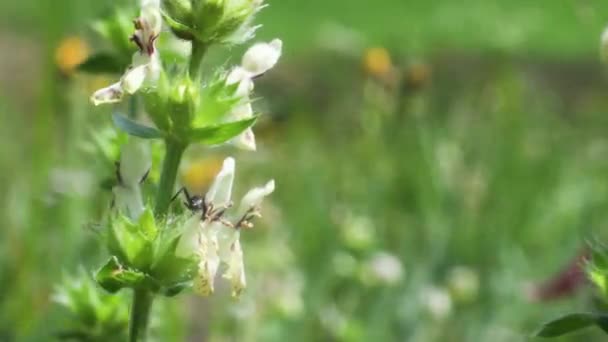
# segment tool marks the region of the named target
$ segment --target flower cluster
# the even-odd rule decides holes
[[[235,170],[235,162],[233,158],[228,158],[224,161],[222,169],[215,179],[203,200],[204,208],[202,212],[194,212],[189,220],[185,222],[184,232],[176,249],[176,255],[184,258],[195,257],[198,261],[198,270],[194,282],[194,291],[202,295],[208,295],[214,292],[214,279],[221,263],[228,266],[223,276],[231,282],[233,296],[238,296],[246,286],[243,258],[243,254],[239,239],[241,229],[253,228],[252,219],[260,215],[260,205],[263,199],[274,191],[275,185],[273,179],[261,187],[250,190],[242,199],[236,211],[231,214],[227,214],[227,210],[232,207],[231,196]]]
[[[91,101],[96,106],[102,104],[120,102],[125,94],[133,94],[139,90],[146,81],[153,83],[159,77],[161,66],[159,55],[155,46],[156,41],[160,34],[162,26],[162,20],[158,2],[150,1],[145,1],[142,5],[140,16],[134,20],[135,32],[130,39],[138,46],[138,51],[133,54],[132,59],[132,63],[118,82],[97,91],[91,96]]]
[[[226,80],[226,85],[231,85],[238,84],[235,95],[241,98],[241,102],[235,107],[231,111],[226,117],[225,121],[234,121],[246,119],[253,116],[253,110],[251,105],[250,94],[254,87],[253,78],[261,76],[273,67],[278,61],[281,55],[282,45],[282,41],[278,39],[274,39],[269,43],[258,43],[252,46],[244,55],[240,66],[234,67],[228,74]],[[255,138],[251,128],[248,128],[238,137],[232,140],[235,146],[252,151],[256,149]]]
[[[247,150],[256,150],[256,143],[252,128],[256,121],[251,98],[255,80],[276,65],[282,53],[282,42],[278,38],[266,43],[256,43],[247,50],[238,65],[227,71],[204,73],[200,70],[205,52],[215,45],[242,42],[250,38],[257,27],[252,25],[253,16],[264,6],[260,0],[140,0],[139,15],[133,21],[134,31],[130,30],[122,12],[98,25],[98,30],[111,44],[112,50],[94,53],[78,67],[82,71],[122,74],[117,82],[94,92],[90,99],[93,105],[119,103],[128,95],[138,96],[122,106],[129,106],[128,115],[122,115],[120,106],[112,115],[114,125],[129,136],[128,141],[123,140],[114,174],[113,203],[104,220],[102,232],[110,255],[106,263],[97,270],[94,280],[105,290],[114,293],[126,288],[133,290],[129,339],[135,341],[145,337],[150,305],[156,295],[174,296],[189,288],[202,295],[213,294],[216,275],[220,272],[230,282],[233,297],[237,297],[246,286],[243,250],[240,241],[241,230],[253,228],[253,219],[260,216],[260,206],[263,199],[274,191],[275,184],[273,180],[246,193],[233,211],[231,199],[236,160],[227,157],[205,197],[190,196],[184,187],[176,193],[176,183],[182,157],[189,146],[196,143],[207,145],[229,144]],[[172,56],[171,43],[190,44],[187,55],[181,59]],[[162,170],[159,174],[153,168],[152,155],[162,157]],[[188,200],[184,210],[174,201],[183,190]],[[165,154],[155,152],[149,140],[160,140]],[[164,25],[168,26],[174,37],[159,39]],[[140,111],[139,103],[143,103],[146,112]],[[114,151],[119,149],[117,140]]]

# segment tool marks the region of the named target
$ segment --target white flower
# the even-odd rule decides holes
[[[242,58],[241,65],[233,68],[228,74],[226,78],[226,85],[238,84],[235,95],[241,98],[241,102],[235,107],[231,111],[226,117],[225,122],[237,121],[247,119],[253,117],[253,109],[251,105],[250,94],[254,88],[254,84],[253,79],[265,73],[277,64],[282,52],[282,41],[279,39],[275,39],[268,43],[258,43],[249,48]],[[247,150],[256,150],[255,135],[250,127],[238,136],[232,139],[231,143],[237,147]]]
[[[96,106],[103,104],[116,103],[121,101],[124,93],[120,82],[119,82],[98,90],[91,96],[92,103]]]
[[[230,256],[228,260],[228,268],[223,277],[231,282],[232,292],[232,297],[238,297],[246,287],[246,279],[244,267],[243,254],[239,239],[238,238],[238,230],[236,239],[230,246]]]
[[[254,77],[263,74],[275,66],[282,53],[282,41],[279,39],[275,39],[268,43],[259,43],[255,44],[247,50],[242,59],[241,65],[246,70]]]
[[[114,205],[115,205],[119,212],[126,214],[132,221],[137,221],[145,209],[141,193],[139,186],[133,187],[125,187],[120,185],[113,188],[113,193],[115,201]]]
[[[239,209],[239,215],[243,215],[252,208],[256,208],[260,205],[264,198],[274,192],[275,188],[275,184],[274,180],[271,180],[262,187],[259,187],[252,189],[242,198],[241,203]]]
[[[130,187],[134,186],[140,183],[142,179],[152,166],[151,152],[148,144],[136,138],[130,138],[129,142],[122,146],[119,169],[120,179],[123,185]]]
[[[422,303],[429,314],[434,318],[440,320],[445,318],[451,314],[452,308],[452,301],[450,296],[448,292],[443,289],[432,286],[427,288],[422,292],[421,297]]]
[[[158,1],[147,0],[149,1],[142,1],[142,7],[140,16],[134,21],[136,30],[130,39],[138,46],[139,50],[132,56],[132,63],[125,72],[120,81],[97,91],[91,97],[91,102],[96,106],[101,104],[114,103],[121,101],[125,93],[132,94],[138,91],[147,82],[152,83],[156,82],[160,73],[161,65],[155,45],[156,40],[161,32],[162,22]]]
[[[151,153],[148,145],[138,139],[132,138],[122,148],[118,170],[119,184],[113,190],[115,200],[115,204],[119,211],[126,213],[131,219],[136,220],[144,210],[144,205],[141,193],[140,183],[151,167]]]
[[[235,160],[230,157],[224,161],[222,169],[216,177],[205,197],[209,210],[202,222],[200,214],[196,213],[186,221],[181,238],[176,249],[176,256],[186,258],[196,256],[199,261],[197,275],[194,280],[194,289],[197,294],[208,295],[212,293],[214,289],[213,281],[221,262],[228,267],[222,276],[231,282],[232,294],[236,298],[246,286],[246,281],[242,249],[240,243],[240,229],[246,227],[251,227],[251,219],[259,214],[259,207],[263,199],[274,191],[275,185],[272,180],[262,187],[251,189],[243,198],[235,216],[231,215],[236,223],[230,223],[220,215],[230,206],[231,196],[235,170]]]
[[[229,157],[224,160],[222,168],[211,185],[205,197],[207,203],[213,203],[213,205],[217,207],[219,206],[224,207],[230,203],[235,170],[235,161],[233,157]]]
[[[369,261],[367,267],[370,274],[374,279],[376,281],[389,286],[397,284],[402,278],[404,273],[401,261],[394,255],[384,252],[378,252]]]

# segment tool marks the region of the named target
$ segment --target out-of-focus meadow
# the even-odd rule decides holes
[[[598,55],[599,37],[608,18],[608,4],[597,1],[395,0],[369,1],[275,0],[261,13],[258,39],[282,38],[286,55],[275,71],[256,83],[256,92],[265,99],[255,104],[265,114],[255,128],[260,152],[253,154],[228,149],[191,149],[183,166],[180,180],[191,188],[204,188],[229,153],[239,160],[243,182],[254,183],[274,176],[278,188],[266,206],[261,224],[243,238],[250,287],[237,303],[225,295],[206,300],[191,297],[159,301],[154,327],[161,340],[260,341],[524,341],[542,321],[575,309],[590,310],[596,305],[592,288],[583,284],[574,291],[560,288],[554,293],[541,285],[572,263],[583,251],[586,239],[608,239],[608,96],[608,87]],[[112,165],[96,156],[99,137],[113,130],[108,110],[96,109],[88,103],[89,94],[108,80],[75,72],[72,67],[95,48],[88,25],[110,7],[112,1],[70,0],[5,1],[0,4],[0,183],[3,194],[0,221],[0,341],[50,341],[70,316],[51,301],[54,286],[83,266],[87,271],[99,266],[104,254],[96,240],[96,223],[111,197],[101,182],[114,174]],[[590,329],[562,341],[601,340],[600,332]],[[209,58],[222,61],[226,54],[218,47]],[[128,309],[128,301],[118,301],[118,316]]]

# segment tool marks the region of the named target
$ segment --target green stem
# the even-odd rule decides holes
[[[156,199],[155,214],[158,216],[163,216],[167,213],[174,190],[177,174],[181,159],[186,147],[184,143],[168,138],[165,143],[166,147],[166,152],[164,161]]]
[[[189,73],[192,78],[196,78],[200,76],[200,68],[202,61],[208,47],[204,44],[196,41],[192,41],[192,51],[190,59],[189,69]]]
[[[132,305],[130,315],[129,340],[131,342],[141,342],[146,340],[147,328],[149,320],[151,307],[154,299],[154,295],[146,290],[142,289],[134,289]]]

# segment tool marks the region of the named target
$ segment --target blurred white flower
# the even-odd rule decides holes
[[[130,39],[138,46],[139,50],[133,55],[131,64],[118,82],[97,91],[91,96],[91,102],[96,106],[101,104],[114,103],[121,101],[125,93],[132,94],[136,92],[144,85],[146,81],[153,83],[157,80],[161,69],[161,65],[155,45],[156,40],[161,32],[162,24],[162,19],[159,7],[159,1],[142,1],[142,6],[140,16],[134,22],[135,28],[135,32]]]
[[[600,45],[600,56],[602,61],[604,62],[608,62],[608,27],[606,27],[603,32],[601,36]]]
[[[402,280],[404,273],[403,267],[399,258],[392,254],[384,252],[379,252],[372,256],[367,262],[365,268],[365,274],[369,277],[371,282],[390,286],[398,283]]]
[[[450,296],[448,292],[443,289],[436,287],[429,287],[424,289],[421,295],[421,300],[424,307],[429,314],[434,318],[440,320],[445,318],[451,314],[452,308],[452,301]]]
[[[92,174],[84,170],[73,169],[69,169],[57,167],[50,170],[49,177],[50,186],[54,193],[79,196],[80,197],[85,197],[93,193],[95,186],[94,178]]]
[[[332,303],[332,304],[322,308],[319,312],[319,318],[322,326],[334,336],[342,335],[343,332],[346,328],[348,323],[347,318],[340,310],[336,305]]]
[[[469,302],[475,300],[478,294],[479,288],[479,277],[477,272],[473,269],[463,266],[455,266],[449,273],[447,281],[447,285],[454,300],[462,302]]]
[[[241,65],[233,68],[228,74],[226,78],[226,85],[238,84],[237,90],[235,95],[241,97],[241,103],[234,108],[227,116],[225,120],[227,122],[242,120],[249,118],[253,116],[253,111],[250,98],[250,93],[254,87],[253,79],[265,73],[277,64],[282,52],[282,41],[279,39],[275,39],[268,43],[259,43],[255,44],[247,50],[242,59]],[[247,150],[256,150],[255,135],[250,127],[238,136],[232,139],[231,143],[237,147]]]
[[[240,241],[240,232],[242,228],[248,228],[252,227],[251,219],[259,215],[260,205],[263,199],[274,191],[274,181],[269,181],[265,186],[252,189],[244,196],[239,209],[234,217],[236,223],[231,222],[223,217],[224,212],[231,206],[231,198],[235,169],[235,160],[229,156],[224,162],[221,170],[216,177],[205,197],[207,210],[201,222],[200,214],[196,213],[185,222],[185,226],[176,250],[176,255],[180,257],[190,257],[195,256],[199,259],[198,272],[194,282],[195,292],[202,295],[210,295],[214,289],[213,281],[221,262],[228,267],[222,276],[231,283],[233,297],[238,297],[246,286],[246,280],[243,253]]]

